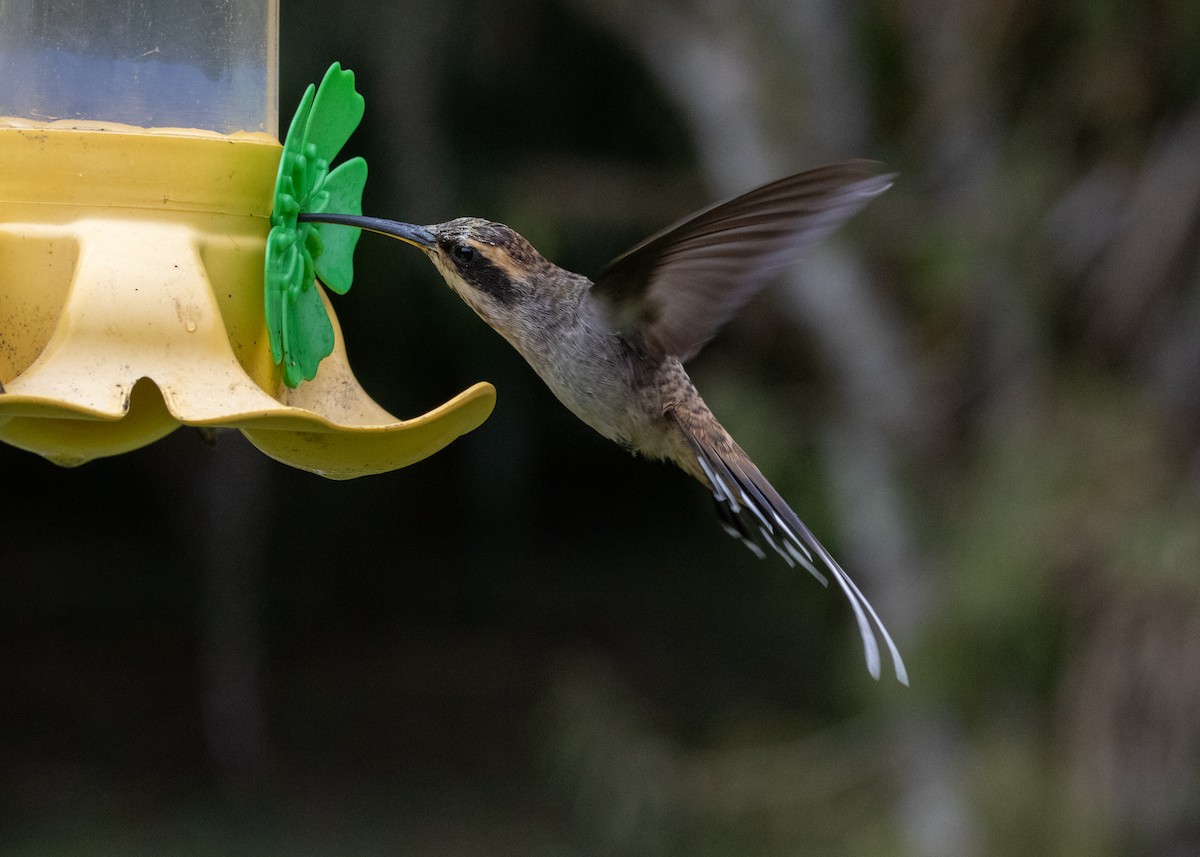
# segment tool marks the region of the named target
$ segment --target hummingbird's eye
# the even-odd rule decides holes
[[[454,260],[460,264],[467,264],[473,261],[476,257],[476,250],[471,246],[464,242],[458,242],[451,247],[451,254]]]

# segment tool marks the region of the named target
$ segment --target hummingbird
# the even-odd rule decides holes
[[[367,216],[322,212],[300,213],[300,221],[346,225],[398,238],[424,252],[454,292],[524,357],[557,398],[583,422],[636,455],[672,462],[711,491],[723,527],[762,559],[767,545],[792,566],[800,565],[825,586],[831,576],[848,599],[860,632],[870,675],[880,678],[880,637],[887,645],[898,681],[907,685],[907,673],[895,643],[864,594],[723,427],[694,387],[684,366],[740,308],[806,247],[824,238],[891,186],[895,174],[882,174],[877,163],[858,160],[829,165],[780,179],[699,211],[650,236],[606,265],[593,280],[550,263],[522,236],[506,225],[469,216],[426,227]]]

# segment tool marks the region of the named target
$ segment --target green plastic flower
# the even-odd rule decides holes
[[[319,363],[334,350],[334,331],[315,282],[317,278],[331,290],[343,295],[353,283],[353,252],[361,230],[297,222],[298,213],[330,211],[361,214],[361,200],[368,167],[363,157],[352,158],[331,171],[328,166],[357,127],[364,113],[364,100],[354,87],[354,74],[334,62],[327,71],[319,87],[309,85],[290,124],[278,170],[265,263],[265,312],[272,355],[277,364],[281,364],[284,382],[291,388],[315,377]]]

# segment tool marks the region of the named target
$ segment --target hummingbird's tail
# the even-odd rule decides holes
[[[828,582],[825,571],[834,578],[850,602],[862,637],[868,668],[873,677],[880,678],[880,655],[876,629],[889,650],[897,678],[904,686],[908,684],[906,668],[895,644],[876,612],[858,587],[821,543],[771,485],[746,454],[723,430],[717,443],[712,443],[711,432],[697,431],[685,412],[671,411],[670,415],[682,431],[713,494],[724,528],[761,558],[765,555],[759,542],[767,543],[792,566],[801,565],[824,585]]]

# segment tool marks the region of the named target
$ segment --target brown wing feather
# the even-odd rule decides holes
[[[607,302],[622,333],[657,356],[676,356],[683,362],[693,356],[777,270],[793,261],[801,250],[827,236],[889,186],[895,176],[879,174],[879,165],[869,161],[850,161],[809,171],[773,182],[698,212],[648,238],[607,265],[596,280],[593,295]]]

